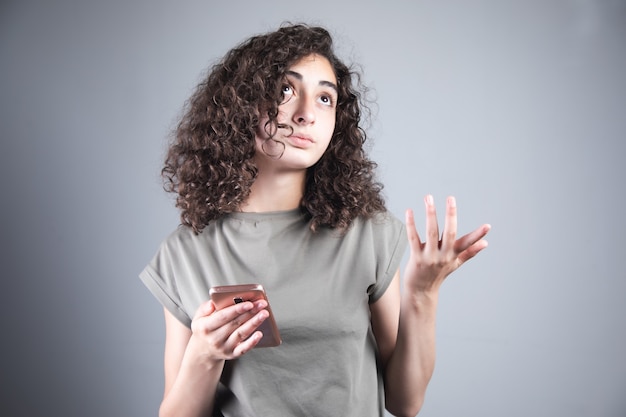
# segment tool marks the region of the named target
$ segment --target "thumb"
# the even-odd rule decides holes
[[[212,314],[216,311],[216,307],[212,300],[209,300],[200,305],[196,312],[194,317],[193,320],[199,319],[199,318],[208,316]]]

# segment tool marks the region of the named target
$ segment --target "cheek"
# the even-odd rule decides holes
[[[256,129],[256,134],[257,138],[264,140],[269,138],[270,133],[276,135],[278,128],[277,130],[276,124],[268,124],[269,118],[268,116],[264,116],[259,120],[259,124]],[[284,113],[279,111],[277,122],[279,123],[283,123]]]
[[[332,115],[332,117],[329,117],[326,128],[328,133],[329,139],[332,137],[336,127],[336,119],[335,115]]]

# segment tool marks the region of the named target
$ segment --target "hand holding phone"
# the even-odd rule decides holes
[[[209,292],[211,299],[218,310],[236,304],[247,301],[255,302],[263,298],[267,303],[267,310],[269,314],[268,318],[261,323],[258,328],[263,334],[263,337],[255,347],[271,347],[280,345],[282,342],[277,325],[264,289],[262,285],[258,284],[244,284],[242,285],[236,285],[216,286],[211,288]]]

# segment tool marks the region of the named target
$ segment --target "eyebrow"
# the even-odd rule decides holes
[[[336,84],[332,82],[324,80],[320,80],[319,83],[320,86],[326,86],[331,88],[338,92],[338,88]],[[288,70],[287,72],[286,70],[286,74],[294,77],[301,81],[303,80],[303,78],[302,74],[292,70]]]

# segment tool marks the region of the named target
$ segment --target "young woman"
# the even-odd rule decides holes
[[[165,389],[160,416],[383,416],[385,407],[396,416],[414,416],[421,408],[435,362],[435,318],[439,288],[446,276],[486,247],[487,224],[457,239],[455,198],[448,197],[443,231],[440,235],[432,196],[426,196],[426,239],[418,237],[411,210],[407,210],[405,227],[387,211],[374,175],[375,164],[367,158],[363,148],[366,135],[359,125],[361,114],[360,96],[353,85],[355,74],[335,56],[330,35],[324,28],[295,25],[249,39],[229,52],[212,70],[193,95],[172,141],[163,171],[168,190],[176,193],[183,224],[165,240],[154,258],[139,276],[164,306],[166,329],[165,356]],[[240,303],[218,310],[208,296],[211,286],[260,282],[265,288],[284,343],[276,347],[254,348],[263,335],[257,328],[269,315],[266,301]],[[401,290],[399,265],[408,241],[410,252]]]

